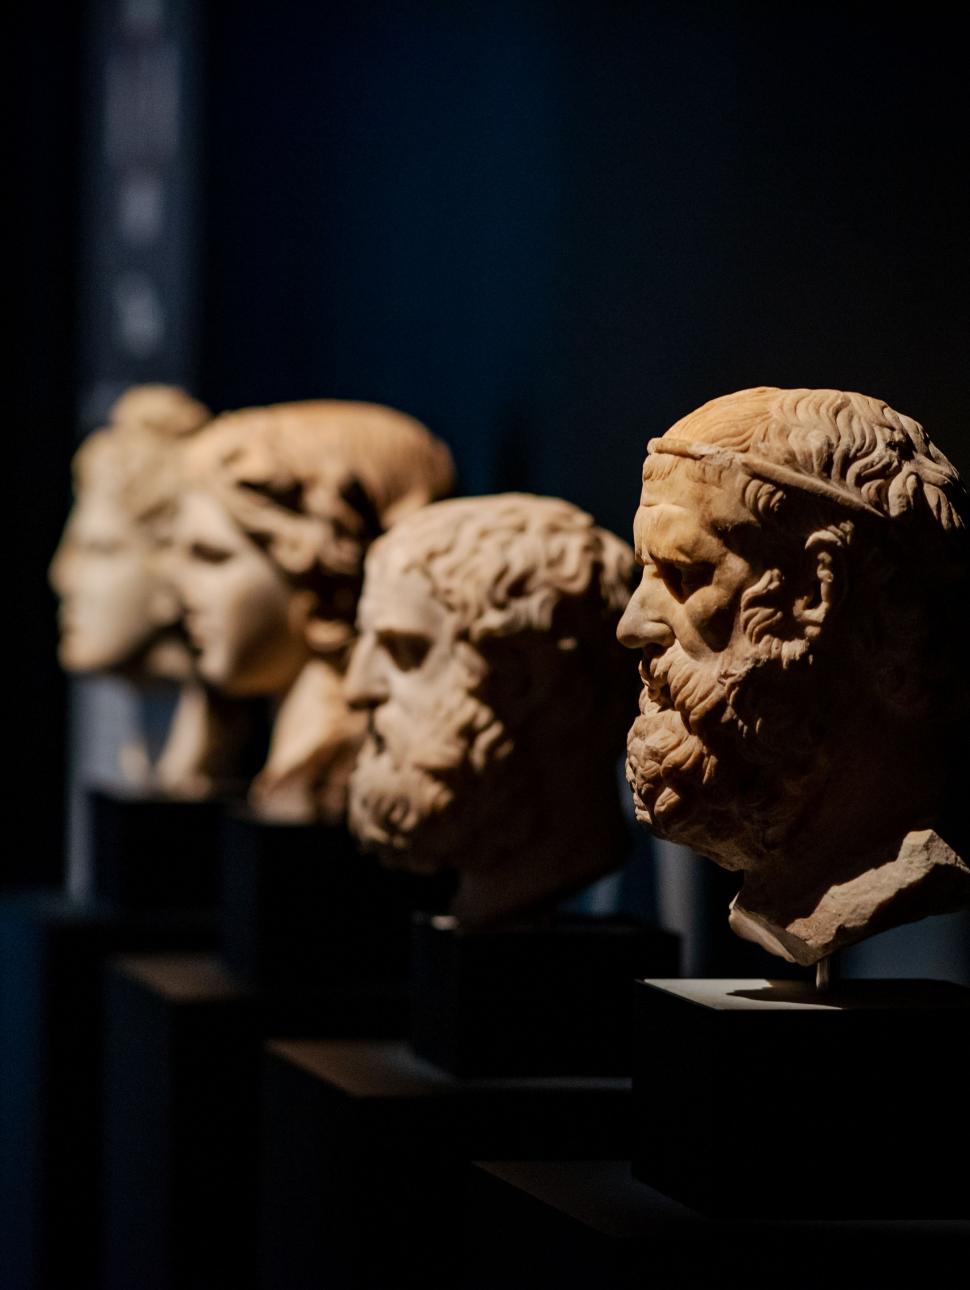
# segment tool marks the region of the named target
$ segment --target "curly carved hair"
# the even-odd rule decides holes
[[[889,519],[909,518],[925,530],[948,532],[965,529],[970,519],[968,496],[955,468],[930,440],[920,424],[877,399],[857,393],[823,389],[783,389],[760,387],[713,399],[674,424],[658,442],[661,449],[672,440],[711,445],[778,465],[804,481],[827,480],[832,486],[832,499],[841,492],[846,502],[854,496],[867,507]],[[752,512],[765,519],[780,505],[785,489],[753,475],[744,485],[744,499]],[[657,479],[665,469],[649,455],[643,473]],[[716,455],[710,464],[719,466]]]
[[[963,659],[964,619],[970,588],[970,498],[955,468],[915,421],[875,398],[852,392],[759,387],[716,398],[684,417],[648,447],[643,478],[662,479],[676,469],[686,469],[692,478],[734,488],[766,533],[768,561],[787,544],[804,542],[814,530],[824,530],[850,553],[864,609],[854,639],[879,690],[889,698],[929,713],[948,711],[956,721],[968,713],[970,698]]]
[[[428,581],[435,599],[458,617],[458,651],[473,650],[493,661],[482,674],[481,696],[507,721],[520,725],[541,710],[535,733],[561,727],[574,744],[576,728],[582,727],[589,757],[619,750],[637,686],[616,639],[616,627],[635,583],[635,562],[629,545],[594,524],[590,516],[566,501],[523,494],[506,494],[440,502],[411,516],[373,546],[367,567],[383,579],[416,570]]]
[[[409,518],[394,538],[395,566],[401,573],[416,568],[430,581],[436,599],[458,615],[464,634],[474,642],[526,632],[553,633],[558,611],[565,602],[585,603],[592,612],[592,620],[618,619],[629,598],[634,572],[633,555],[627,543],[595,525],[590,516],[564,500],[521,494],[505,494],[440,502]],[[374,558],[379,561],[388,539],[378,542]]]
[[[187,458],[190,479],[212,490],[241,529],[262,546],[285,573],[296,580],[333,576],[356,577],[361,573],[364,554],[373,538],[411,511],[449,493],[453,482],[453,466],[449,450],[418,421],[390,408],[365,403],[322,400],[245,409],[218,416],[192,446]]]
[[[172,520],[181,485],[180,456],[184,443],[212,418],[206,407],[179,388],[162,385],[133,386],[111,407],[107,426],[88,435],[75,454],[72,464],[76,490],[105,491],[113,496],[151,541]]]

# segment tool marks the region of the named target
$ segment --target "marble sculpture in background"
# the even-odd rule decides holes
[[[970,904],[966,809],[970,668],[966,665],[969,500],[955,470],[916,422],[873,398],[830,390],[758,388],[719,398],[690,414],[649,444],[633,535],[643,576],[618,628],[621,643],[642,653],[640,714],[628,736],[628,773],[638,817],[662,836],[685,844],[745,876],[729,917],[735,932],[788,959],[808,966],[838,948],[903,922]]]
[[[633,582],[633,558],[629,547],[564,500],[513,494],[440,502],[408,518],[372,546],[358,618],[360,636],[348,677],[348,699],[368,717],[368,734],[351,781],[350,823],[359,840],[385,862],[423,873],[457,869],[459,884],[451,912],[467,922],[484,922],[539,906],[589,883],[621,862],[627,845],[616,771],[634,690],[614,635]]]
[[[126,748],[123,770],[142,789],[158,789],[178,796],[203,797],[235,776],[234,751],[243,734],[238,706],[221,700],[199,682],[182,625],[182,609],[172,581],[170,563],[172,531],[180,490],[184,447],[211,418],[208,409],[176,387],[151,385],[130,388],[111,408],[108,425],[85,438],[73,461],[75,501],[49,574],[59,598],[60,660],[64,669],[77,674],[107,673],[124,677],[141,689],[163,680],[179,684],[179,698],[164,750],[152,767],[142,746]]]
[[[200,676],[231,697],[268,697],[275,709],[268,760],[250,788],[250,802],[265,818],[336,823],[344,816],[347,778],[364,730],[365,718],[347,708],[343,686],[367,548],[379,534],[413,510],[450,492],[454,472],[448,449],[417,421],[389,408],[364,403],[317,401],[247,409],[220,415],[193,442],[187,456],[187,484],[176,528],[174,569]]]

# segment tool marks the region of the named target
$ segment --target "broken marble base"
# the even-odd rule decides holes
[[[970,1124],[962,1112],[958,1090],[970,1020],[970,989],[939,981],[843,981],[821,996],[810,983],[757,980],[654,980],[639,982],[634,1065],[634,1172],[639,1179],[703,1213],[752,1217],[935,1218],[965,1217],[970,1210],[968,1174],[951,1167],[970,1153]]]

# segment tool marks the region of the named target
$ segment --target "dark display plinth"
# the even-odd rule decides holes
[[[257,1258],[257,1177],[260,1051],[263,1040],[275,1036],[389,1037],[406,1032],[408,1012],[407,961],[413,903],[445,899],[450,886],[387,873],[356,854],[346,833],[313,826],[266,824],[238,811],[227,816],[223,837],[223,897],[220,914],[223,957],[185,957],[124,962],[111,975],[107,1000],[107,1137],[105,1229],[105,1286],[110,1290],[190,1290],[226,1286],[236,1290],[252,1282]]]
[[[345,988],[349,984],[405,982],[408,969],[411,917],[415,908],[436,909],[446,903],[452,884],[382,869],[373,858],[359,855],[348,830],[311,825],[267,823],[239,810],[229,812],[224,824],[221,923],[222,949],[227,965],[245,984],[265,991]]]
[[[947,1081],[963,1068],[970,1023],[970,989],[935,981],[844,981],[822,996],[810,984],[756,980],[639,981],[634,1074],[634,1170],[638,1178],[704,1213],[722,1215],[855,1218],[960,1218],[970,1215],[970,1189],[966,1172],[951,1167],[970,1153],[970,1125]]]
[[[57,893],[37,893],[0,902],[0,1031],[3,1055],[0,1083],[0,1280],[5,1290],[86,1290],[97,1285],[96,1268],[101,1138],[102,979],[105,960],[117,952],[197,949],[212,942],[212,919],[208,915],[123,912],[102,902],[80,903]]]
[[[87,792],[95,895],[119,908],[133,910],[213,909],[218,896],[221,822],[225,806],[215,801],[189,801],[96,788]]]
[[[210,1290],[217,1286],[237,1290],[254,1282],[258,1232],[259,1078],[262,1043],[271,1035],[358,1035],[401,1033],[405,998],[402,989],[346,988],[322,997],[317,989],[273,994],[246,989],[215,955],[129,957],[116,963],[108,976],[106,1000],[104,1290]]]
[[[464,1204],[462,1274],[454,1279],[455,1290],[635,1290],[708,1290],[750,1290],[754,1286],[783,1286],[788,1290],[857,1290],[874,1285],[886,1290],[945,1284],[964,1266],[970,1249],[970,1221],[721,1221],[707,1219],[633,1178],[628,1161],[490,1162],[470,1167]],[[933,1271],[944,1268],[951,1270],[938,1281]]]
[[[236,984],[213,956],[178,956],[124,958],[109,972],[106,995],[105,1123],[103,1285],[117,1290],[245,1285],[248,1235],[255,1211],[255,1133],[250,1130],[257,1106],[256,1081],[260,1028],[255,999]]]
[[[414,925],[412,993],[412,1044],[416,1053],[453,1074],[465,1076],[519,1075],[629,1075],[632,1060],[630,992],[636,976],[676,974],[678,963],[678,939],[674,934],[617,919],[560,915],[540,921],[489,928],[467,927],[449,916],[417,916]]]
[[[286,1042],[269,1045],[265,1069],[263,1285],[268,1290],[318,1290],[323,1287],[381,1290],[418,1284],[427,1290],[453,1290],[460,1282],[461,1183],[466,1162],[477,1156],[507,1155],[514,1143],[518,1154],[581,1158],[621,1153],[629,1135],[629,1082],[623,1079],[515,1078],[459,1079],[420,1059],[403,1043]]]

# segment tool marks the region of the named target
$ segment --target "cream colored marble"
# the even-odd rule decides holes
[[[387,863],[422,872],[457,870],[459,882],[452,913],[466,922],[484,922],[536,907],[592,881],[618,864],[624,853],[624,829],[615,771],[633,691],[614,632],[634,580],[632,551],[571,504],[555,499],[512,494],[437,503],[404,520],[372,547],[367,559],[365,584],[358,615],[360,635],[348,675],[347,698],[368,719],[368,734],[351,781],[350,822],[360,841]]]
[[[159,681],[174,681],[181,687],[171,734],[157,762],[152,767],[142,746],[125,748],[122,768],[138,786],[190,797],[206,796],[234,777],[234,751],[239,742],[242,716],[237,706],[222,701],[196,679],[192,656],[182,629],[182,608],[170,574],[172,531],[181,486],[184,446],[212,416],[206,407],[175,387],[148,384],[129,389],[110,410],[108,424],[85,439],[73,459],[75,501],[50,570],[51,582],[60,599],[59,659],[66,670],[79,674],[107,673],[121,676],[142,690]]]
[[[969,785],[965,735],[970,711],[970,671],[965,662],[968,585],[968,498],[955,470],[916,422],[876,399],[840,391],[761,388],[716,399],[683,419],[649,446],[633,533],[643,576],[618,628],[621,642],[641,653],[641,712],[628,737],[628,773],[638,817],[662,836],[686,844],[745,876],[729,917],[735,932],[804,965],[887,927],[970,904],[965,797]]]
[[[411,511],[450,491],[454,469],[447,449],[418,422],[389,408],[361,403],[318,401],[248,409],[219,416],[194,440],[186,456],[187,483],[175,528],[173,570],[200,678],[229,697],[268,697],[275,711],[269,756],[250,791],[251,804],[266,818],[335,823],[344,815],[347,779],[367,722],[361,714],[348,709],[344,695],[344,675],[351,646],[366,549],[380,533]]]

